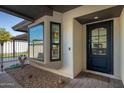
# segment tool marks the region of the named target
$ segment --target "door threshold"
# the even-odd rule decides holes
[[[90,70],[85,70],[85,72],[87,72],[99,75],[104,76],[115,79],[122,80],[118,77],[113,75],[100,72],[98,72]]]

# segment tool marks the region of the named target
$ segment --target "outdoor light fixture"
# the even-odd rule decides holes
[[[94,19],[98,19],[100,17],[96,16],[95,15]]]

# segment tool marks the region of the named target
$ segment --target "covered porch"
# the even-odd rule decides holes
[[[71,5],[65,6],[60,5],[56,6],[22,6],[8,6],[0,6],[0,10],[14,15],[25,19],[24,21],[14,26],[13,29],[17,31],[26,32],[28,35],[28,49],[29,65],[21,70],[17,69],[18,71],[25,72],[30,76],[31,74],[28,69],[28,68],[32,69],[35,68],[34,71],[40,68],[41,72],[48,71],[44,77],[47,78],[48,73],[52,74],[56,76],[64,77],[65,84],[61,87],[123,87],[122,81],[123,81],[123,64],[122,60],[123,60],[121,49],[121,42],[123,42],[122,38],[121,33],[123,29],[123,21],[120,19],[123,19],[123,6],[106,5],[100,6],[75,6]],[[104,41],[102,44],[99,42],[96,43],[88,41],[87,29],[87,25],[91,25],[93,24],[98,25],[93,27],[98,27],[99,24],[105,27],[102,23],[113,20],[112,24],[113,28],[107,28],[107,32],[108,31],[112,30],[113,37],[108,35],[104,37],[111,41],[111,47],[108,47],[113,50],[109,52],[106,46]],[[94,51],[94,54],[98,56],[106,56],[106,58],[98,60],[92,61],[94,56],[90,57],[89,60],[92,59],[89,63],[87,62],[88,58],[88,53],[90,55],[91,51],[88,51],[89,48]],[[9,73],[14,78],[18,78],[12,74],[16,74],[16,70]],[[111,61],[108,61],[106,55],[110,53]],[[99,70],[97,67],[93,68],[94,65],[100,66],[102,67]],[[24,73],[20,74],[28,78]],[[36,87],[46,87],[39,84],[40,85]],[[105,63],[104,61],[112,63],[112,64]],[[36,77],[31,78],[32,82]],[[19,36],[19,38],[24,39],[24,37]],[[90,47],[88,47],[88,42],[90,42]],[[23,87],[28,87],[22,83]],[[100,32],[97,28],[98,32],[98,37]],[[54,87],[60,87],[58,83],[58,85]],[[39,73],[39,76],[42,75],[42,73]],[[89,34],[90,37],[93,34]],[[92,43],[94,43],[92,49]],[[89,70],[88,64],[89,64],[90,68]],[[50,79],[54,81],[54,78]],[[16,39],[17,37],[13,38]],[[29,86],[34,87],[36,86]],[[92,37],[89,38],[92,39]],[[26,83],[29,84],[29,82]],[[110,43],[105,43],[108,44]]]

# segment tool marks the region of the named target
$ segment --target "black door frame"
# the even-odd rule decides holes
[[[114,54],[113,55],[114,51],[113,53],[114,49],[113,51],[114,47],[114,40],[113,42],[114,36],[113,38],[114,34],[113,32],[115,31],[113,31],[114,29],[113,30],[114,26],[113,27],[114,20],[107,20],[109,21],[104,21],[90,24],[86,25],[86,49],[87,47],[86,53],[87,57],[86,60],[87,64],[86,62],[87,67],[86,65],[87,70],[90,70],[88,69],[89,57],[89,45],[88,41],[89,39],[88,34],[89,36],[89,32],[88,29],[89,31],[88,26],[91,25],[96,25],[100,24],[109,23],[111,24],[111,28],[110,26],[111,31],[109,33],[111,38],[111,42],[109,47],[111,50],[110,49],[111,53],[109,54],[110,56],[109,55],[110,59],[109,57],[110,63],[109,61],[110,67],[107,74],[113,74],[114,72],[113,73],[114,69],[113,71],[114,67],[114,63],[113,60],[114,62],[113,58]],[[102,73],[101,71],[100,73]],[[108,65],[108,66],[109,66],[109,65]]]

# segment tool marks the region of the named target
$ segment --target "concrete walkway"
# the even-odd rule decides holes
[[[20,85],[8,74],[4,71],[5,72],[1,72],[1,67],[0,69],[0,88],[21,88],[21,85]],[[16,61],[12,61],[14,62],[4,62],[3,66],[4,64],[4,69],[9,67],[9,66],[20,62]]]
[[[9,75],[5,72],[0,72],[0,88],[21,88],[21,85],[20,85]]]

